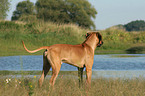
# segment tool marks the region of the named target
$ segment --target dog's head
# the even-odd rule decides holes
[[[86,34],[86,39],[92,34],[96,34],[96,36],[99,40],[98,44],[97,42],[97,47],[100,47],[103,43],[102,39],[102,35],[98,32],[90,32]]]

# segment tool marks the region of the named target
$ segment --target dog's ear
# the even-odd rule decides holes
[[[99,39],[100,42],[102,39],[102,35],[98,32],[97,31],[96,35]]]
[[[99,44],[98,42],[97,47],[100,47],[103,43],[102,39],[102,35],[98,32],[97,31],[96,36],[98,37],[99,41]]]

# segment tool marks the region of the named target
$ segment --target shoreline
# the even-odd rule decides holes
[[[93,70],[92,73],[92,78],[110,78],[117,79],[115,78],[125,79],[129,79],[140,78],[144,78],[145,80],[145,70]],[[28,77],[41,76],[42,71],[35,71],[37,70],[33,71],[35,70],[31,71],[14,71],[4,70],[0,70],[0,75],[3,77],[23,77],[21,76]],[[70,76],[77,77],[78,75],[78,71],[60,71],[59,74],[59,76],[66,76],[64,77],[68,76],[66,77]],[[47,75],[47,77],[50,77],[52,72],[51,70]],[[83,76],[86,77],[86,73],[85,70]]]
[[[129,53],[124,50],[96,50],[95,53],[95,55],[100,55],[113,54],[145,54],[145,51],[133,53]],[[9,53],[10,52],[6,53],[0,54],[0,57],[11,56],[15,56],[28,55],[44,55],[42,53],[44,52],[42,51],[36,53],[32,53],[34,54],[27,53],[23,51],[24,52],[18,53],[17,52],[11,53],[13,52]]]

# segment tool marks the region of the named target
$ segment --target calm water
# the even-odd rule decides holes
[[[145,77],[145,54],[117,54],[115,55],[95,55],[94,58],[93,71],[95,71],[94,75],[95,74],[102,76],[109,77],[122,77],[122,74],[124,77],[133,76],[137,76],[135,77],[141,76]],[[0,57],[0,70],[17,70],[15,71],[24,70],[24,71],[31,70],[42,70],[43,63],[42,58],[44,58],[40,55],[38,56],[14,56]],[[66,64],[62,64],[61,70],[66,71],[77,71],[77,68],[73,66]]]

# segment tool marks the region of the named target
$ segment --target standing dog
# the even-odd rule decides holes
[[[79,82],[83,80],[82,78],[83,72],[84,67],[86,67],[86,76],[87,82],[90,86],[91,81],[92,69],[94,58],[94,52],[97,46],[99,47],[103,44],[102,39],[101,33],[97,32],[86,33],[86,40],[81,44],[77,45],[61,44],[57,44],[50,46],[44,46],[32,51],[28,50],[25,45],[23,41],[22,42],[24,47],[27,52],[32,53],[36,52],[43,49],[46,49],[43,54],[43,71],[41,76],[39,80],[39,85],[42,86],[43,81],[49,71],[49,70],[52,66],[52,76],[49,83],[53,86],[60,70],[62,62],[65,63],[67,63],[74,66],[78,67],[78,71],[79,75],[78,75],[80,79]]]

